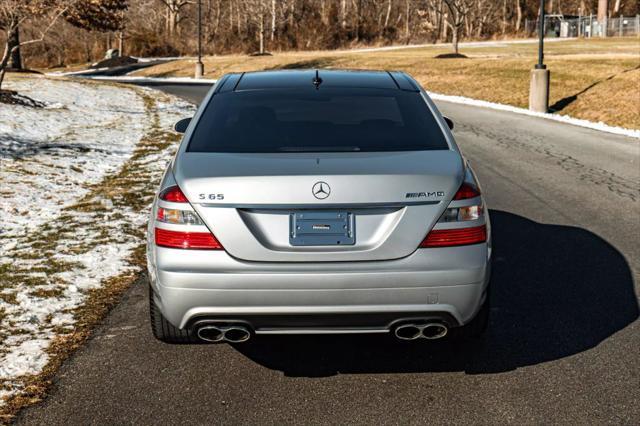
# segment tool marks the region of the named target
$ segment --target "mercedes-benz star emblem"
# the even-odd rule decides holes
[[[328,197],[330,195],[331,189],[329,185],[325,182],[322,181],[315,183],[312,188],[312,192],[314,196],[318,199],[324,199]]]

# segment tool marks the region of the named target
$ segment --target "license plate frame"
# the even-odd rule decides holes
[[[298,211],[289,213],[290,218],[289,241],[292,246],[342,246],[355,244],[355,215],[350,212],[342,210],[324,210],[310,211]]]

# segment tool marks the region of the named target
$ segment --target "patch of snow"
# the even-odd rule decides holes
[[[139,84],[162,84],[160,83],[179,84],[204,85],[212,85],[218,80],[214,79],[198,79],[186,77],[161,77],[123,76],[88,76],[84,77],[94,80]]]
[[[196,57],[194,56],[175,56],[171,57],[132,57],[137,60],[138,60],[139,63],[145,63],[159,61],[167,61],[191,59],[196,59]]]
[[[435,100],[493,109],[502,111],[506,111],[534,117],[547,119],[577,126],[591,129],[609,133],[638,138],[640,138],[640,130],[611,126],[601,122],[594,122],[565,115],[549,113],[540,113],[517,107],[459,96],[444,95],[436,93],[428,92],[430,97]]]
[[[64,209],[91,194],[91,186],[120,171],[124,164],[139,171],[139,181],[131,181],[135,192],[140,185],[140,196],[150,197],[149,185],[155,185],[175,151],[176,143],[160,150],[143,148],[134,159],[132,154],[145,135],[157,135],[158,125],[167,129],[180,118],[193,115],[194,105],[149,89],[36,78],[10,80],[11,87],[49,104],[49,109],[29,109],[21,106],[0,104],[0,153],[3,165],[0,175],[0,191],[3,201],[0,210],[3,220],[0,238],[0,266],[11,267],[12,276],[0,284],[0,407],[8,397],[21,393],[23,387],[22,376],[39,374],[49,360],[46,350],[57,335],[72,332],[75,323],[74,310],[85,303],[90,290],[104,286],[109,278],[136,273],[140,267],[128,262],[134,251],[144,243],[138,233],[125,230],[143,229],[147,219],[148,210],[115,204],[108,194],[97,192],[87,201],[101,207],[94,209]],[[155,99],[156,108],[148,110],[141,95],[146,93]]]
[[[95,84],[86,84],[43,78],[23,78],[7,81],[7,87],[48,105],[46,109],[0,104],[0,157],[2,164],[0,175],[2,202],[0,206],[0,232],[3,236],[3,244],[10,244],[12,238],[29,233],[46,222],[55,219],[61,209],[75,202],[88,192],[91,185],[97,183],[106,175],[118,169],[131,155],[147,124],[144,118],[145,106],[135,90]]]
[[[45,339],[36,339],[32,340],[25,340],[18,345],[11,348],[11,350],[2,356],[2,362],[0,365],[0,379],[8,379],[35,373],[42,370],[48,361],[48,357],[44,350],[49,345],[49,341]]]
[[[96,72],[106,71],[109,70],[109,67],[103,67],[99,68],[93,68],[75,71],[61,71],[49,72],[44,75],[53,77],[66,76],[81,76],[85,74],[92,74]]]

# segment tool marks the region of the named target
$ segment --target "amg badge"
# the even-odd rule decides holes
[[[446,193],[442,191],[435,191],[433,192],[420,192],[406,193],[406,198],[424,198],[439,197],[443,197]]]

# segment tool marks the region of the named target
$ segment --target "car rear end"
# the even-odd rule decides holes
[[[402,73],[374,73],[296,71],[227,75],[213,88],[189,126],[176,157],[165,174],[149,223],[148,255],[151,284],[151,304],[156,336],[166,341],[244,341],[254,334],[369,333],[393,333],[404,339],[444,337],[450,329],[470,323],[486,306],[490,258],[490,226],[478,182],[453,141],[450,131],[433,103],[414,81]]]

